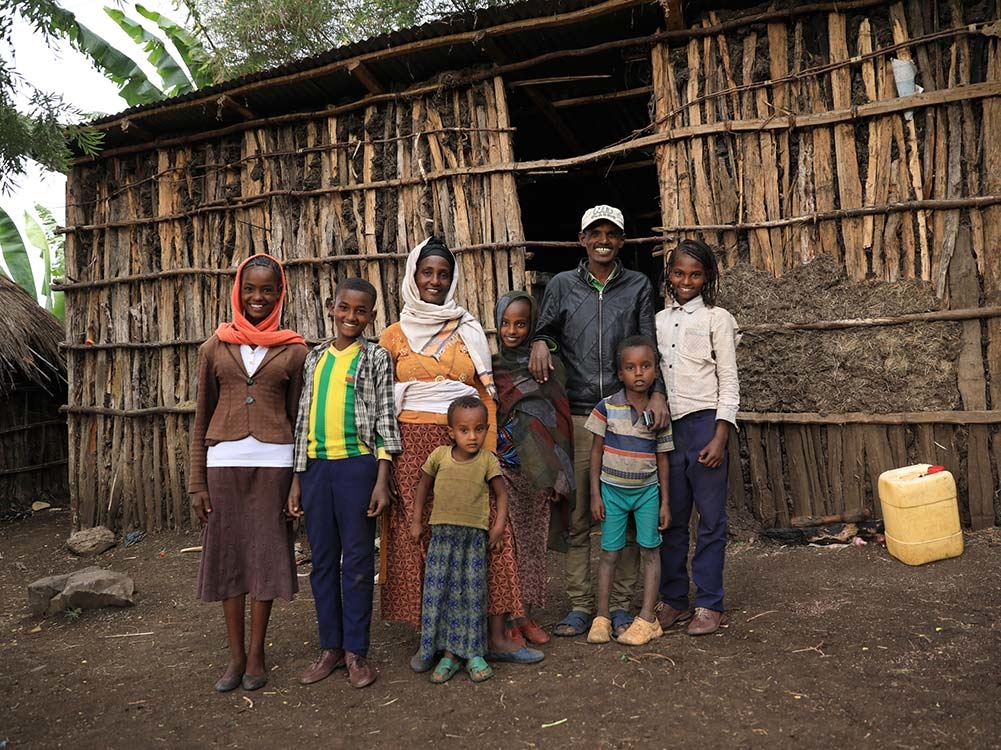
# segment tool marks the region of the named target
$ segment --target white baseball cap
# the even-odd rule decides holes
[[[620,209],[607,205],[602,204],[593,207],[587,210],[583,215],[581,221],[581,231],[586,230],[590,225],[600,221],[608,221],[614,224],[624,231],[624,216]]]

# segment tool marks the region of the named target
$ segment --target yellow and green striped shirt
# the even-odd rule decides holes
[[[331,345],[320,357],[316,364],[313,381],[309,417],[307,457],[317,459],[335,460],[370,454],[370,450],[359,438],[355,418],[355,377],[360,358],[361,346],[356,341],[340,352]],[[381,438],[377,438],[376,458],[390,460],[390,456],[383,446]]]

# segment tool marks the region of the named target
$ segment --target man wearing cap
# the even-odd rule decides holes
[[[578,240],[588,253],[575,270],[558,273],[546,286],[528,369],[539,382],[547,380],[553,368],[550,351],[555,349],[566,364],[567,380],[566,387],[574,423],[574,455],[577,487],[576,502],[572,513],[567,561],[567,591],[573,610],[555,628],[556,635],[572,636],[586,633],[593,617],[595,603],[590,571],[590,531],[591,527],[589,469],[592,436],[583,425],[596,403],[620,388],[615,363],[616,345],[627,336],[641,334],[655,339],[653,287],[644,274],[624,268],[617,256],[625,242],[623,213],[618,208],[600,204],[584,212]],[[637,577],[638,552],[634,539],[630,539],[620,558],[611,599],[613,628],[617,636],[633,621],[629,611]],[[655,430],[671,424],[663,385],[658,379],[649,403],[655,418]]]

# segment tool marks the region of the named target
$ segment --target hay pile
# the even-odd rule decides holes
[[[768,333],[746,332],[738,351],[742,410],[765,412],[869,412],[876,413],[960,409],[961,401],[957,386],[956,361],[959,355],[961,323],[944,322],[872,327],[843,330]],[[729,270],[721,282],[720,305],[732,312],[742,327],[755,324],[816,321],[889,316],[940,309],[930,283],[914,280],[894,282],[851,282],[829,256],[822,256],[809,264],[796,268],[777,280],[743,262]]]

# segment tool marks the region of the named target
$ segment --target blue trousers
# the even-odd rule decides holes
[[[686,563],[689,549],[689,526],[693,506],[698,510],[699,518],[695,551],[691,563],[691,575],[696,587],[696,606],[718,611],[724,611],[723,575],[727,530],[726,506],[727,488],[727,453],[720,467],[708,468],[698,462],[698,455],[715,434],[716,416],[715,410],[703,410],[671,422],[675,449],[669,453],[669,480],[671,523],[664,533],[661,548],[661,599],[672,607],[686,610],[689,605],[689,577]]]
[[[337,460],[309,460],[306,471],[300,475],[301,500],[312,557],[311,586],[316,608],[321,649],[343,649],[365,657],[369,650],[373,600],[375,567],[374,542],[376,521],[366,515],[378,472],[377,461],[372,454]]]

